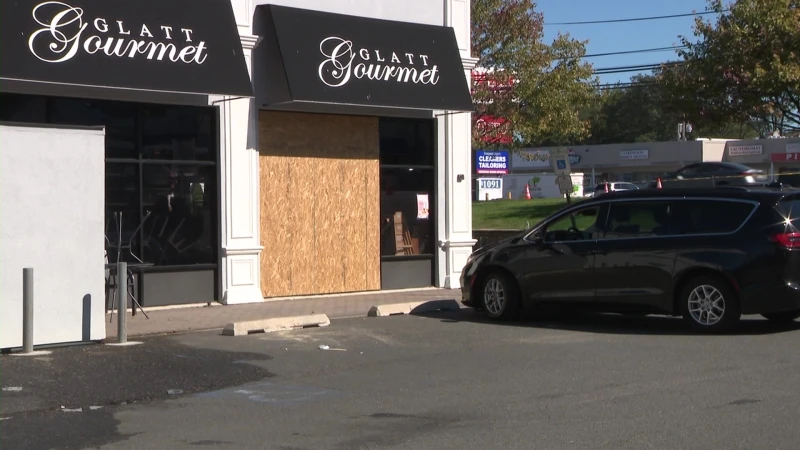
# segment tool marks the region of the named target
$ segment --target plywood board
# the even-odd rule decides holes
[[[259,113],[259,147],[262,172],[261,182],[262,219],[261,228],[264,251],[262,255],[262,287],[265,296],[298,295],[380,289],[378,130],[378,119],[371,117],[268,112]],[[285,167],[284,177],[274,176],[270,165]]]
[[[342,183],[340,160],[335,158],[318,158],[316,162],[317,166],[317,181],[320,186],[316,208],[315,233],[315,250],[316,272],[319,278],[316,288],[318,293],[344,292],[344,276],[345,256],[344,252],[350,249],[344,249],[341,223],[343,219],[342,211],[345,206],[342,198],[347,195],[350,187]]]
[[[286,244],[290,239],[289,235],[288,196],[289,158],[265,154],[261,154],[259,159],[261,179],[270,181],[260,183],[261,215],[260,228],[261,244],[264,248],[261,255],[261,286],[262,292],[265,297],[285,295],[289,292],[290,266],[291,257],[290,252],[291,247]]]
[[[313,159],[301,157],[292,159],[290,163],[290,187],[287,203],[290,227],[290,238],[286,244],[291,255],[290,295],[299,295],[316,293],[315,284],[314,236],[315,228],[315,164]]]
[[[344,245],[348,250],[344,252],[344,286],[347,291],[362,291],[367,289],[367,261],[366,256],[367,248],[366,241],[367,237],[366,185],[365,161],[362,159],[344,162],[346,166],[344,182],[349,183],[353,186],[344,202],[348,206],[344,212],[345,216],[342,222],[343,228],[342,232]]]
[[[365,184],[365,200],[366,222],[365,226],[366,236],[366,242],[365,255],[366,261],[365,268],[367,275],[367,283],[366,290],[377,290],[381,289],[380,265],[380,229],[381,225],[380,210],[379,162],[377,159],[373,160],[365,160],[366,183]],[[374,146],[377,154],[377,141]]]

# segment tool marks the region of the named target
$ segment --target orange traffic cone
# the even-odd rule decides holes
[[[609,188],[609,184],[606,180],[604,187],[605,193],[608,193],[610,191]]]
[[[529,184],[526,184],[525,191],[525,196],[524,196],[526,200],[531,200],[531,195],[529,187]]]
[[[662,181],[660,177],[657,177],[656,188],[659,189],[663,189]]]

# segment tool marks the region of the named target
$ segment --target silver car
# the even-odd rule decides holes
[[[628,182],[607,182],[608,188],[608,192],[621,191],[639,190],[640,188],[636,185],[632,183]],[[606,191],[606,183],[599,183],[592,192],[592,196],[598,196],[604,194]]]

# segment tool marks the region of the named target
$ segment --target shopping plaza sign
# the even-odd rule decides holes
[[[551,168],[551,158],[550,151],[546,149],[536,149],[526,150],[525,149],[515,152],[513,166],[518,169],[529,168],[541,168],[546,170]],[[578,164],[581,160],[581,156],[568,147],[567,152],[568,158],[570,165]]]
[[[476,173],[481,174],[507,174],[509,171],[508,167],[509,157],[509,151],[476,151]]]

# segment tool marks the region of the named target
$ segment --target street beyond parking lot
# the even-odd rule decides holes
[[[614,448],[795,449],[800,442],[798,385],[800,368],[800,324],[782,328],[747,316],[736,334],[723,336],[688,335],[679,319],[655,317],[587,316],[572,319],[538,318],[507,324],[489,323],[470,310],[427,315],[333,320],[331,327],[227,338],[214,331],[147,339],[143,346],[125,348],[85,347],[79,352],[97,356],[98,363],[80,373],[80,364],[62,373],[58,382],[45,379],[54,364],[64,363],[58,350],[46,361],[4,355],[2,405],[19,405],[19,412],[5,410],[0,432],[1,448],[195,449],[200,448],[243,449],[528,449]],[[83,407],[80,413],[51,408],[61,402],[68,408]],[[142,367],[136,359],[147,353],[153,362]],[[130,363],[127,375],[111,368]],[[40,376],[23,376],[41,364]],[[183,394],[168,396],[166,388],[182,389]],[[6,390],[10,383],[23,389],[20,393]],[[43,405],[39,412],[23,405]],[[120,404],[137,398],[139,403]]]

